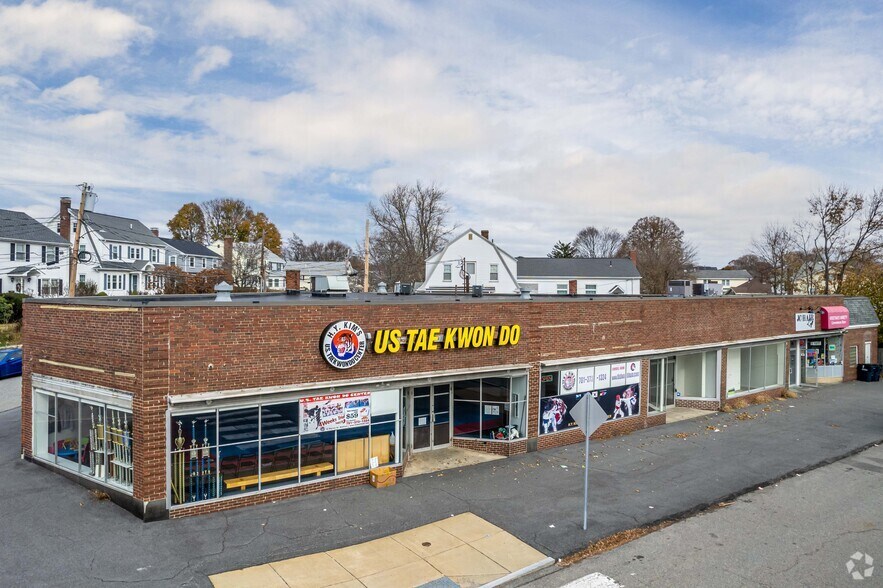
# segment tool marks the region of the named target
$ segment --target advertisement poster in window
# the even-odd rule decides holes
[[[613,364],[611,367],[611,377],[610,386],[620,386],[625,384],[626,374],[626,370],[627,364],[623,363],[618,364]]]
[[[577,392],[587,392],[594,389],[595,367],[587,367],[577,369]]]
[[[641,365],[639,361],[631,361],[626,364],[626,379],[625,384],[631,384],[640,383],[640,365]]]
[[[577,370],[573,369],[562,370],[560,374],[560,394],[569,394],[577,391]]]
[[[354,393],[332,394],[305,398],[300,401],[301,434],[330,431],[343,428],[368,425],[370,421],[370,393]]]
[[[611,385],[610,377],[611,373],[611,365],[604,365],[602,366],[596,366],[595,369],[594,390],[604,389]]]
[[[640,384],[631,384],[603,389],[590,392],[604,410],[608,417],[608,421],[621,419],[640,415]],[[540,402],[540,422],[539,433],[543,435],[566,430],[577,426],[570,413],[572,409],[584,394],[577,393],[543,398]]]

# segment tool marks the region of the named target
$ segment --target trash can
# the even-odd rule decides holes
[[[871,380],[869,381],[875,382],[879,382],[881,378],[881,371],[883,371],[883,365],[879,364],[872,364],[873,369],[873,373],[871,375]]]
[[[871,382],[874,370],[873,369],[873,364],[857,364],[857,380],[864,382]]]

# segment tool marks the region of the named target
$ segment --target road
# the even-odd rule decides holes
[[[19,407],[21,402],[21,384],[22,378],[20,376],[0,379],[0,412],[7,411]]]
[[[552,568],[511,585],[535,588],[556,588],[592,574],[602,574],[624,587],[713,586],[720,588],[743,586],[883,586],[883,491],[883,446],[876,446],[859,454],[743,496],[730,506],[692,517],[598,556],[584,560],[567,568]],[[852,578],[846,564],[856,552],[871,555],[877,567],[868,579],[862,574],[867,568],[863,557],[851,570],[862,575],[861,582]],[[576,585],[601,585],[594,576]]]

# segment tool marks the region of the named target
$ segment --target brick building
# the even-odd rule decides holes
[[[778,393],[788,386],[856,378],[856,365],[876,356],[876,318],[866,299],[831,296],[678,299],[629,297],[486,297],[349,295],[339,298],[289,294],[235,296],[229,303],[202,296],[65,299],[27,302],[23,331],[25,354],[22,394],[22,450],[24,457],[87,485],[103,488],[115,501],[147,520],[198,514],[367,482],[370,460],[403,469],[412,453],[450,445],[509,455],[577,442],[583,438],[568,414],[576,399],[592,393],[610,417],[596,435],[611,436],[664,423],[673,406],[691,406],[712,410],[746,396]],[[849,325],[850,310],[862,317],[861,324]]]

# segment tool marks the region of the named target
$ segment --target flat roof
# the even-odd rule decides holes
[[[523,300],[517,295],[504,295],[486,294],[480,298],[469,295],[425,294],[397,295],[393,294],[381,295],[374,293],[349,293],[344,296],[314,296],[310,293],[291,294],[277,293],[232,293],[232,302],[215,303],[215,294],[138,296],[98,296],[63,298],[27,298],[24,303],[112,307],[137,307],[238,306],[330,306],[372,304],[381,305],[392,305],[470,303],[588,303],[598,301],[618,301],[699,300],[713,301],[722,300],[753,300],[771,298],[788,298],[792,299],[808,297],[817,298],[821,295],[760,295],[747,297],[717,296],[687,297],[671,297],[659,295],[544,295],[532,294],[530,300]],[[833,298],[839,295],[828,295]]]

